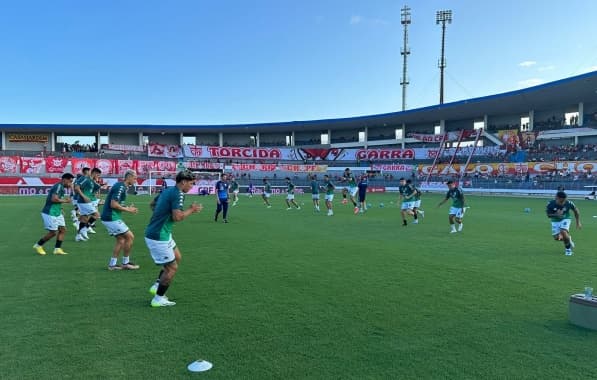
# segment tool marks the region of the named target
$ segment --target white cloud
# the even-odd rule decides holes
[[[350,25],[364,24],[375,25],[388,25],[389,23],[388,21],[383,19],[377,18],[368,18],[358,15],[355,15],[351,16],[350,21],[349,20]]]
[[[578,74],[587,73],[595,71],[597,71],[597,66],[592,66],[584,68],[583,68],[578,71]]]
[[[355,25],[361,23],[362,19],[362,17],[358,15],[352,15],[350,19],[350,23],[351,25]]]
[[[539,67],[537,69],[539,72],[550,71],[555,69],[556,67],[553,65],[549,65],[545,66]]]
[[[536,65],[537,63],[536,61],[532,61],[528,60],[530,61],[524,61],[519,63],[518,65],[521,67],[530,67]]]
[[[546,82],[544,81],[546,80],[539,78],[532,78],[524,80],[518,82],[518,86],[521,88],[531,87],[534,86],[539,85]]]

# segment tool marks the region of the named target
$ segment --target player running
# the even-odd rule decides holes
[[[465,199],[464,194],[461,188],[456,185],[451,179],[446,183],[449,189],[445,198],[438,204],[438,208],[445,203],[448,199],[452,199],[452,206],[450,207],[449,214],[450,234],[462,231],[463,227],[463,223],[462,220],[464,215]],[[456,229],[455,223],[458,224],[458,228]]]
[[[575,246],[575,245],[570,234],[569,229],[571,223],[570,214],[570,210],[574,213],[577,230],[582,228],[579,209],[573,202],[567,199],[567,194],[563,191],[558,191],[555,199],[549,202],[546,209],[547,217],[551,218],[552,231],[552,235],[555,240],[562,240],[565,247],[565,255],[568,256],[574,255],[572,250]]]

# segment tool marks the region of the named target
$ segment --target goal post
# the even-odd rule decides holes
[[[215,193],[215,185],[221,178],[222,170],[189,169],[187,169],[194,173],[196,182],[192,189],[187,194],[209,195]],[[153,195],[158,193],[165,187],[171,187],[176,185],[176,176],[179,171],[163,171],[157,170],[155,171],[149,171],[148,176],[147,183],[143,185],[147,186],[149,195]],[[164,181],[167,185],[164,186]]]

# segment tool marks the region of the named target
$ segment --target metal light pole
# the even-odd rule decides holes
[[[400,83],[402,87],[402,111],[406,110],[406,88],[409,83],[407,75],[407,58],[410,53],[410,50],[408,46],[408,25],[411,24],[411,16],[410,9],[406,4],[401,10],[401,23],[404,27],[403,38],[403,47],[401,50],[401,54],[403,58],[403,74]]]
[[[444,70],[446,66],[445,53],[445,39],[446,23],[450,24],[452,21],[452,12],[453,11],[449,10],[436,11],[436,25],[441,23],[442,27],[441,54],[441,56],[438,65],[440,69],[440,104],[444,104]]]

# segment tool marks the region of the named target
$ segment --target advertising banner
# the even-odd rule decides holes
[[[176,145],[160,144],[153,143],[148,145],[148,156],[151,157],[174,158],[182,157],[182,152],[180,146]]]

